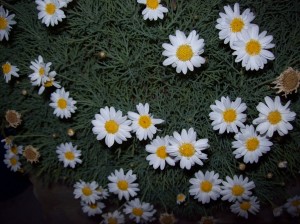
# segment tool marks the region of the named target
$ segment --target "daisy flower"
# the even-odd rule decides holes
[[[234,62],[238,62],[242,61],[242,67],[244,67],[248,70],[257,70],[262,69],[267,62],[267,60],[274,60],[274,56],[272,52],[267,51],[275,46],[271,41],[273,40],[273,36],[270,35],[266,36],[267,32],[265,31],[259,34],[259,27],[256,25],[254,25],[247,30],[243,30],[241,34],[239,39],[233,43],[232,49],[234,50],[233,55],[237,56]]]
[[[75,113],[75,110],[78,108],[74,105],[77,103],[76,101],[69,97],[69,92],[66,92],[64,88],[60,88],[62,89],[57,89],[55,93],[54,91],[51,95],[51,99],[52,103],[49,104],[51,107],[55,109],[54,112],[54,113],[57,117],[64,118],[69,118],[71,117],[71,113]]]
[[[135,199],[130,201],[125,204],[124,212],[125,214],[129,214],[129,218],[133,220],[138,223],[143,223],[148,221],[152,218],[156,211],[151,204],[143,202],[141,202],[139,198],[135,198]]]
[[[180,161],[180,165],[181,169],[185,168],[189,170],[195,163],[201,165],[203,165],[202,159],[203,160],[207,159],[207,155],[202,152],[202,150],[204,150],[208,148],[209,147],[208,143],[208,139],[202,139],[196,140],[197,136],[195,135],[197,135],[193,128],[190,128],[187,132],[184,128],[181,132],[181,134],[175,131],[173,134],[173,137],[170,137],[169,140],[170,145],[167,148],[167,152],[171,156],[175,157],[175,161],[181,160]]]
[[[71,168],[75,168],[75,165],[78,163],[82,164],[82,160],[79,158],[81,155],[81,150],[77,150],[77,146],[73,146],[71,142],[69,143],[62,143],[58,146],[57,147],[56,153],[58,154],[58,159],[64,163],[64,167],[66,167],[70,166]]]
[[[94,181],[91,182],[91,183],[80,180],[80,181],[75,183],[74,185],[74,189],[75,188],[73,193],[74,193],[76,199],[81,198],[81,200],[87,203],[95,203],[97,199],[98,201],[100,198],[99,193],[96,189],[98,188],[98,184]]]
[[[300,196],[296,195],[295,196],[288,199],[287,198],[287,202],[282,206],[287,210],[288,213],[294,217],[299,216],[300,212]]]
[[[99,193],[100,200],[104,199],[108,199],[107,198],[109,195],[108,190],[104,188],[101,186],[100,186],[96,189]]]
[[[221,17],[217,19],[217,23],[216,28],[220,30],[219,35],[219,39],[224,40],[224,44],[230,43],[230,46],[232,46],[233,42],[238,40],[240,36],[242,31],[248,29],[252,26],[251,21],[253,21],[255,17],[251,11],[250,13],[250,9],[246,9],[241,15],[240,12],[240,7],[238,3],[236,3],[235,2],[233,10],[229,5],[223,7],[225,8],[224,9],[225,13],[219,13],[220,16]]]
[[[61,88],[61,87],[58,82],[55,81],[55,77],[57,73],[54,71],[50,71],[52,72],[49,72],[48,76],[49,80],[42,83],[42,84],[39,89],[38,94],[40,95],[44,92],[45,88],[48,88],[53,86],[57,88]]]
[[[39,153],[38,149],[32,146],[33,145],[30,145],[26,146],[22,153],[23,155],[27,160],[29,162],[32,164],[33,163],[39,162],[40,153]]]
[[[127,140],[127,138],[131,138],[131,134],[130,133],[131,129],[130,124],[131,126],[131,120],[127,120],[127,116],[122,116],[122,112],[120,110],[116,111],[114,107],[110,107],[110,108],[106,106],[105,108],[101,108],[100,110],[100,114],[96,114],[95,116],[95,120],[92,120],[93,127],[92,132],[97,135],[97,140],[101,140],[105,137],[105,142],[108,147],[111,147],[114,143],[115,141],[119,144],[123,143],[122,142]]]
[[[222,181],[223,186],[221,186],[221,190],[222,200],[227,200],[230,202],[237,201],[235,200],[249,199],[249,196],[253,193],[249,190],[254,189],[255,185],[253,181],[249,181],[248,177],[244,178],[241,174],[240,176],[234,175],[233,179],[228,176],[226,176],[226,181]]]
[[[116,209],[113,213],[109,212],[102,215],[103,219],[104,219],[103,222],[105,224],[124,224],[125,222],[125,218],[123,214],[117,210]]]
[[[216,100],[215,105],[211,105],[210,108],[214,111],[209,113],[210,120],[214,121],[210,124],[213,126],[213,130],[219,130],[219,134],[222,134],[226,131],[228,133],[232,132],[237,133],[238,131],[238,127],[243,128],[246,126],[242,123],[246,121],[246,114],[241,113],[244,112],[247,108],[247,107],[245,103],[241,103],[241,98],[238,97],[233,103],[227,95],[226,99],[223,95],[220,101]]]
[[[39,55],[37,60],[31,61],[31,65],[30,68],[34,71],[33,73],[29,75],[29,77],[33,86],[39,86],[46,82],[46,81],[50,81],[49,77],[48,76],[50,70],[51,62],[45,63],[42,56]]]
[[[157,18],[163,19],[164,15],[164,13],[167,13],[168,11],[168,9],[160,4],[161,0],[137,0],[138,3],[146,5],[146,7],[142,12],[142,13],[144,20],[145,20],[149,19],[150,21],[155,20],[159,19]]]
[[[257,201],[257,197],[252,196],[247,200],[244,199],[244,200],[233,202],[235,203],[230,206],[231,211],[239,216],[241,216],[247,219],[248,219],[248,213],[251,213],[255,215],[259,210],[260,208],[259,201]]]
[[[6,151],[6,152],[9,156],[13,156],[17,155],[22,154],[23,148],[23,146],[22,145],[18,146],[14,144],[9,147],[8,148]]]
[[[129,111],[128,113],[128,117],[132,120],[132,131],[136,133],[136,135],[140,141],[144,139],[145,141],[147,138],[152,139],[154,134],[156,133],[157,129],[154,125],[160,124],[164,122],[164,120],[160,119],[154,119],[152,115],[149,112],[149,104],[147,103],[144,105],[140,103],[136,106],[138,113],[133,112]]]
[[[0,141],[5,144],[4,147],[5,149],[9,149],[13,144],[13,136],[9,136],[5,138]]]
[[[62,19],[66,18],[65,14],[64,13],[61,9],[66,4],[62,4],[57,0],[35,0],[36,4],[37,4],[37,8],[39,11],[38,15],[38,19],[42,19],[42,23],[46,24],[47,28],[49,25],[53,26],[57,24],[62,21]]]
[[[246,125],[245,129],[241,129],[239,133],[234,136],[234,137],[236,141],[232,142],[232,148],[236,149],[233,153],[237,159],[243,157],[243,161],[246,163],[257,163],[260,156],[269,151],[270,151],[270,146],[274,145],[272,144],[266,136],[258,135],[254,127],[255,126],[250,125],[250,126]]]
[[[296,116],[296,113],[291,111],[288,107],[290,103],[290,101],[288,101],[284,107],[281,103],[280,97],[276,96],[274,101],[268,96],[266,96],[265,99],[266,104],[260,102],[256,108],[259,112],[259,117],[253,120],[253,124],[258,125],[256,129],[261,134],[267,134],[267,136],[272,137],[275,131],[277,131],[280,136],[287,135],[288,131],[293,129],[293,126],[288,122],[294,120]]]
[[[87,203],[83,201],[81,201],[82,210],[83,212],[88,214],[88,216],[95,216],[97,214],[102,214],[102,209],[106,207],[105,206],[104,203],[100,202],[91,203]]]
[[[165,167],[166,161],[169,165],[173,166],[175,165],[175,161],[169,156],[167,152],[167,148],[169,144],[168,140],[169,136],[163,137],[161,138],[157,136],[150,144],[146,145],[146,151],[150,153],[146,158],[147,161],[149,161],[149,165],[152,165],[154,169],[157,169],[159,166],[162,171]]]
[[[192,178],[188,181],[192,184],[189,191],[190,195],[194,196],[194,199],[198,199],[199,203],[201,200],[202,204],[209,203],[210,199],[215,200],[220,196],[220,183],[223,181],[219,179],[219,174],[214,172],[215,171],[208,172],[210,171],[206,171],[205,174],[201,171],[198,171],[195,175],[196,178]]]
[[[19,170],[21,167],[21,163],[19,161],[19,156],[17,155],[11,155],[7,153],[3,156],[5,157],[4,159],[4,163],[8,166],[6,167],[11,169],[10,170],[15,172]]]
[[[2,69],[3,73],[6,83],[7,83],[11,80],[11,76],[19,77],[19,74],[17,72],[20,70],[17,67],[17,66],[12,65],[8,62],[6,62],[6,63],[2,65]]]
[[[200,56],[204,51],[204,40],[199,38],[199,36],[194,29],[187,38],[182,31],[176,30],[175,36],[169,34],[169,37],[171,44],[165,43],[161,46],[165,49],[161,55],[169,57],[162,62],[164,66],[172,65],[172,67],[176,67],[176,72],[186,74],[188,69],[193,72],[194,67],[199,67],[205,63],[205,59]]]
[[[135,174],[132,173],[132,170],[129,170],[125,175],[123,170],[122,167],[119,171],[117,170],[109,176],[108,175],[108,180],[112,182],[108,184],[109,191],[113,193],[118,195],[119,200],[120,200],[124,197],[128,201],[130,196],[133,197],[137,195],[136,191],[139,191],[139,187],[138,189],[139,184],[134,182],[137,178]]]
[[[0,7],[0,40],[1,42],[4,38],[4,36],[6,40],[9,40],[9,38],[8,36],[10,31],[12,27],[10,26],[16,24],[16,20],[15,22],[13,19],[15,16],[15,14],[10,14],[9,16],[9,11],[4,9],[2,5]]]
[[[185,202],[186,198],[186,195],[182,193],[179,193],[176,198],[176,202],[177,204],[181,204],[181,203]]]

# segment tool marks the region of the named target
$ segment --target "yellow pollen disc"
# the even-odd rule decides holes
[[[97,204],[95,203],[93,203],[89,205],[90,208],[95,209],[97,208]]]
[[[116,121],[112,120],[108,120],[107,122],[106,120],[105,127],[106,131],[111,134],[115,134],[119,129],[119,125]]]
[[[82,192],[85,196],[89,196],[92,195],[92,191],[89,187],[85,186],[87,187],[82,188]]]
[[[161,146],[157,148],[156,153],[157,156],[162,159],[165,159],[168,155],[166,151],[166,147],[165,146]]]
[[[57,106],[61,109],[65,109],[67,106],[67,101],[65,99],[61,98],[57,101]]]
[[[50,81],[46,81],[43,85],[45,86],[43,87],[49,87],[53,86],[53,82],[51,79]]]
[[[42,76],[45,74],[45,70],[44,67],[41,67],[39,70],[39,75]]]
[[[69,151],[65,153],[65,158],[69,160],[74,160],[75,158],[75,156],[73,152]]]
[[[178,47],[176,54],[177,58],[182,61],[187,61],[191,59],[193,55],[193,52],[191,46],[190,46],[186,44],[184,45],[182,45]]]
[[[11,70],[11,65],[8,63],[4,63],[6,64],[2,65],[2,69],[4,74],[8,74]]]
[[[108,224],[118,224],[118,222],[116,218],[110,217],[108,219]]]
[[[8,23],[6,19],[7,18],[1,17],[0,18],[0,30],[4,30],[8,27]]]
[[[241,196],[244,192],[244,188],[242,186],[238,185],[234,185],[232,188],[232,194],[235,196]]]
[[[47,3],[49,4],[46,4],[45,10],[49,15],[53,15],[55,13],[56,9],[56,8],[55,4],[51,3]]]
[[[178,194],[177,196],[177,200],[181,202],[185,200],[185,195],[183,194]]]
[[[117,185],[120,190],[126,191],[128,188],[128,182],[125,180],[122,180],[118,181]]]
[[[180,146],[179,150],[182,156],[189,157],[193,156],[195,152],[194,146],[192,144],[188,143],[184,143]]]
[[[142,216],[144,212],[143,211],[141,208],[134,208],[133,207],[132,212],[135,216]]]
[[[246,140],[246,147],[248,151],[255,151],[258,147],[260,142],[259,141],[255,136],[254,138],[250,138]]]
[[[261,50],[261,45],[257,40],[251,39],[246,43],[246,49],[245,49],[247,53],[251,56],[254,56],[260,54]]]
[[[244,27],[244,21],[240,18],[235,18],[231,21],[230,25],[231,31],[235,33],[238,32],[240,32]]]
[[[274,110],[276,111],[271,111],[268,116],[267,118],[269,122],[273,125],[275,125],[279,123],[282,119],[281,114],[278,110]]]
[[[295,200],[291,202],[292,206],[296,207],[300,206],[300,200]]]
[[[251,207],[251,203],[247,201],[243,201],[240,205],[240,208],[245,211],[248,211]]]
[[[11,147],[11,151],[13,154],[17,154],[18,151],[16,146],[15,145]]]
[[[145,129],[149,128],[150,127],[152,123],[151,118],[147,115],[142,115],[141,117],[140,115],[139,121],[139,125]]]
[[[146,6],[151,9],[153,10],[157,9],[159,5],[158,0],[147,0],[146,2]]]
[[[10,162],[12,166],[15,166],[17,163],[18,162],[16,158],[14,158],[14,157],[10,159]]]
[[[211,191],[213,186],[211,182],[206,180],[204,182],[203,180],[200,186],[200,189],[205,192],[210,192]]]
[[[235,121],[237,117],[236,111],[235,110],[230,108],[231,109],[226,109],[223,113],[223,118],[226,123],[230,123]]]

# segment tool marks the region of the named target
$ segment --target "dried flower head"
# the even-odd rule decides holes
[[[238,169],[242,171],[244,171],[246,167],[247,166],[243,163],[239,163]]]
[[[75,131],[71,128],[69,128],[67,131],[68,136],[72,137],[73,135],[74,137]]]
[[[176,219],[174,215],[172,214],[166,213],[164,213],[160,215],[159,220],[160,224],[172,224],[176,223],[177,220]]]
[[[39,162],[40,153],[39,153],[38,149],[33,147],[32,145],[27,145],[29,146],[26,146],[23,152],[23,155],[27,160],[29,162],[32,164],[34,162]]]
[[[14,110],[7,110],[6,113],[5,117],[7,122],[10,124],[8,125],[15,128],[19,125],[20,125],[22,120],[21,119],[21,114]]]
[[[212,217],[214,216],[203,216],[200,221],[199,224],[214,224],[215,222],[214,218]]]
[[[294,68],[289,67],[278,76],[274,82],[271,83],[276,85],[273,89],[277,88],[279,89],[277,93],[279,93],[283,92],[285,96],[286,97],[289,93],[290,95],[293,91],[297,92],[298,87],[299,89],[300,81],[300,72],[297,70],[292,69]]]

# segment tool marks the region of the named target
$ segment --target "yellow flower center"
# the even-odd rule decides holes
[[[16,147],[15,145],[11,147],[11,151],[13,154],[17,154],[18,150],[17,149],[17,145]]]
[[[166,147],[165,146],[161,146],[157,148],[156,153],[157,156],[162,159],[165,159],[168,155],[166,151]]]
[[[237,116],[236,111],[234,109],[230,108],[231,109],[226,109],[223,113],[223,118],[226,123],[230,123],[235,121]]]
[[[268,116],[268,118],[267,116],[269,122],[273,125],[275,125],[279,123],[282,119],[281,114],[278,110],[274,110],[276,111],[271,111]]]
[[[4,75],[8,74],[11,70],[11,65],[8,63],[4,63],[6,64],[2,65],[2,68]]]
[[[97,203],[92,203],[88,206],[92,209],[96,209],[97,207]]]
[[[144,212],[143,211],[141,208],[134,208],[133,207],[132,212],[135,216],[142,216]]]
[[[55,13],[56,9],[56,8],[55,4],[51,3],[47,3],[49,4],[46,4],[45,10],[49,15],[53,15]]]
[[[232,188],[232,194],[235,196],[241,196],[244,192],[244,188],[242,186],[238,185],[234,185]]]
[[[44,67],[41,67],[39,70],[39,75],[42,76],[45,74],[45,70]]]
[[[210,192],[211,191],[213,186],[211,182],[206,180],[204,182],[203,180],[200,187],[202,191],[206,192]]]
[[[240,205],[240,208],[245,211],[248,211],[251,207],[251,203],[247,201],[243,201]]]
[[[87,186],[86,186],[82,188],[82,193],[86,196],[88,196],[92,195],[92,190]]]
[[[111,134],[115,134],[119,129],[119,125],[116,121],[112,120],[108,120],[107,122],[106,120],[105,127],[106,131]]]
[[[195,152],[195,149],[193,145],[189,143],[184,143],[180,146],[179,150],[182,156],[189,157],[193,156]]]
[[[255,136],[254,138],[250,138],[246,140],[246,147],[248,151],[255,151],[258,147],[260,142],[259,141]]]
[[[177,197],[177,201],[183,202],[185,199],[185,195],[183,194],[178,194]]]
[[[5,30],[7,28],[8,24],[8,23],[6,19],[7,18],[1,17],[0,18],[0,30]]]
[[[53,80],[48,80],[50,81],[46,81],[43,85],[45,86],[43,87],[49,87],[53,86]]]
[[[69,151],[65,153],[65,158],[69,160],[74,160],[75,158],[75,156],[73,152]]]
[[[182,45],[178,47],[176,54],[177,58],[182,61],[187,61],[191,59],[193,55],[193,52],[191,46],[190,46],[186,44],[184,45]]]
[[[142,115],[141,117],[140,115],[139,121],[139,125],[145,129],[149,128],[150,127],[152,123],[151,118],[147,115]]]
[[[300,200],[295,200],[291,202],[292,206],[296,207],[300,206]]]
[[[61,98],[57,101],[57,106],[61,109],[65,109],[67,106],[67,101],[65,99]]]
[[[151,9],[153,10],[157,9],[159,5],[158,0],[147,0],[146,2],[146,6]]]
[[[117,185],[120,190],[126,191],[128,188],[128,182],[125,180],[122,180],[118,181]]]
[[[110,217],[108,219],[108,224],[118,224],[118,222],[116,218]]]
[[[230,25],[231,31],[235,33],[238,32],[240,32],[244,27],[244,21],[240,18],[235,18],[231,21]]]
[[[247,42],[246,47],[246,49],[245,49],[247,53],[251,56],[254,56],[260,54],[261,50],[261,43],[260,45],[259,41],[252,39],[251,39]]]
[[[16,158],[14,158],[14,157],[10,159],[10,162],[12,166],[15,166],[17,163],[18,162]]]

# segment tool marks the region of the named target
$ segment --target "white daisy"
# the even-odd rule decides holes
[[[9,136],[5,138],[0,141],[5,144],[4,147],[5,149],[9,149],[13,144],[13,136]]]
[[[219,174],[214,172],[215,171],[208,172],[210,171],[206,171],[205,174],[201,171],[198,171],[195,175],[196,178],[192,178],[188,181],[192,184],[189,191],[190,195],[194,195],[194,199],[198,199],[199,203],[201,200],[202,204],[209,203],[210,199],[215,200],[220,196],[220,184],[223,180],[219,179]]]
[[[7,148],[6,153],[7,154],[10,156],[14,156],[17,155],[22,154],[23,150],[23,146],[21,145],[18,146],[14,144],[12,145],[11,146]]]
[[[203,160],[207,159],[207,155],[202,152],[202,150],[204,150],[208,148],[209,147],[208,143],[208,139],[202,139],[196,140],[197,136],[195,135],[197,135],[193,128],[190,128],[187,132],[184,128],[181,132],[181,134],[175,131],[173,134],[173,137],[170,137],[169,140],[170,145],[167,148],[167,152],[171,156],[175,157],[175,161],[181,160],[180,161],[180,166],[183,170],[185,168],[189,170],[195,163],[201,165],[203,165],[202,159]]]
[[[104,199],[108,199],[106,198],[110,195],[109,194],[107,189],[102,187],[103,186],[100,186],[96,189],[99,193],[100,200]]]
[[[55,93],[54,91],[51,95],[51,99],[52,103],[49,104],[51,107],[55,109],[54,112],[54,113],[57,117],[64,118],[69,118],[71,117],[71,113],[75,113],[75,110],[78,108],[74,105],[77,103],[76,101],[69,97],[69,92],[66,92],[64,88],[60,88],[62,89],[57,89]]]
[[[286,203],[282,206],[286,209],[288,213],[294,217],[299,216],[300,212],[300,196],[296,195],[294,197],[288,198]]]
[[[241,216],[247,219],[248,219],[248,212],[249,212],[255,215],[258,211],[259,211],[260,207],[259,201],[257,201],[257,197],[253,196],[246,200],[244,199],[240,201],[236,201],[235,203],[230,206],[231,211],[239,216]]]
[[[233,103],[227,95],[226,99],[223,95],[220,101],[216,100],[215,105],[211,105],[210,108],[214,111],[209,113],[210,120],[214,120],[213,121],[211,125],[213,126],[213,130],[219,130],[219,134],[223,134],[226,130],[227,133],[233,132],[235,133],[239,132],[237,127],[243,128],[246,126],[242,123],[246,121],[246,114],[241,113],[244,112],[247,108],[247,107],[245,103],[241,103],[241,98],[238,97]]]
[[[128,114],[128,118],[132,120],[132,131],[136,133],[136,135],[140,141],[144,139],[145,141],[147,138],[152,139],[154,134],[156,133],[157,129],[155,126],[156,124],[160,124],[164,122],[164,120],[160,119],[155,119],[149,112],[149,104],[147,103],[144,105],[140,103],[136,106],[138,113],[133,112],[129,111]]]
[[[8,62],[6,62],[6,63],[2,65],[2,69],[3,73],[6,83],[7,83],[11,80],[11,76],[19,77],[19,74],[17,72],[20,70],[17,67],[17,66],[12,65]]]
[[[42,84],[39,89],[38,94],[40,95],[44,92],[45,88],[48,88],[53,86],[57,88],[61,88],[61,87],[58,82],[55,81],[55,77],[57,73],[54,71],[50,71],[52,72],[49,72],[48,76],[49,80],[42,83]]]
[[[87,203],[83,201],[81,201],[82,210],[83,212],[88,214],[88,216],[95,216],[97,214],[102,214],[102,209],[106,207],[105,206],[104,203],[100,202],[91,203]]]
[[[37,4],[37,8],[39,11],[38,15],[38,19],[42,19],[42,23],[46,24],[47,28],[49,25],[53,26],[58,24],[58,22],[60,22],[66,17],[62,9],[61,8],[66,5],[60,3],[58,0],[35,0],[36,4]]]
[[[15,16],[15,14],[10,14],[9,16],[9,11],[4,9],[2,5],[0,7],[0,40],[1,42],[4,38],[4,36],[6,40],[9,40],[9,36],[8,36],[10,31],[12,27],[10,26],[16,24],[16,20],[15,22],[13,19]]]
[[[220,17],[220,18],[217,19],[217,23],[216,28],[220,30],[219,35],[219,39],[224,40],[224,44],[230,43],[230,47],[234,41],[237,41],[240,36],[242,31],[248,29],[253,25],[250,23],[255,17],[251,11],[250,13],[250,9],[246,9],[242,14],[240,14],[240,10],[239,3],[235,3],[233,9],[228,5],[224,7],[225,13],[219,13]]]
[[[67,143],[62,143],[58,146],[57,147],[56,153],[58,154],[58,159],[64,163],[64,167],[66,167],[70,166],[71,168],[75,168],[75,165],[78,163],[82,164],[82,160],[79,158],[81,155],[81,150],[77,150],[77,146],[73,146],[71,142]]]
[[[187,38],[182,31],[176,30],[176,36],[169,35],[169,37],[171,44],[164,43],[162,46],[165,50],[163,51],[162,55],[167,57],[169,57],[162,62],[164,66],[172,65],[172,67],[176,67],[176,72],[186,74],[188,69],[193,72],[194,67],[199,67],[205,63],[205,59],[200,56],[204,51],[204,40],[199,38],[199,36],[194,29]]]
[[[135,174],[132,173],[132,170],[129,170],[125,175],[123,170],[122,167],[119,171],[117,170],[109,176],[108,175],[108,180],[112,182],[108,184],[109,191],[113,193],[118,195],[119,200],[120,200],[124,197],[128,201],[130,196],[133,197],[137,195],[136,191],[139,191],[139,187],[138,189],[139,184],[134,182],[137,178]]]
[[[102,215],[103,219],[104,219],[103,222],[105,224],[124,224],[125,222],[125,218],[123,214],[117,210],[116,209],[113,213],[109,212]]]
[[[131,120],[127,120],[127,116],[122,116],[122,112],[120,110],[116,111],[114,107],[113,107],[108,108],[107,105],[105,108],[101,108],[100,110],[100,114],[96,114],[95,116],[95,120],[92,120],[93,127],[92,132],[97,135],[97,140],[101,140],[105,137],[105,142],[108,147],[111,147],[114,143],[115,141],[119,144],[123,143],[122,142],[127,140],[127,138],[131,138],[131,134],[130,133],[131,129],[130,124],[131,126]]]
[[[125,204],[125,207],[123,211],[125,214],[129,214],[129,218],[133,220],[138,223],[143,223],[147,222],[152,218],[156,211],[151,204],[143,202],[141,202],[139,198],[135,198],[135,199],[130,201]]]
[[[45,83],[45,82],[50,80],[48,76],[50,70],[51,62],[45,63],[42,56],[39,55],[37,60],[31,61],[31,65],[30,68],[34,71],[33,73],[29,75],[29,77],[33,86],[39,86],[43,84],[41,83]]]
[[[157,18],[163,19],[164,15],[164,13],[167,13],[168,11],[168,9],[160,4],[161,0],[137,0],[138,3],[146,5],[146,7],[142,12],[144,20],[145,20],[149,19],[150,21],[155,20],[159,19]]]
[[[167,148],[169,144],[168,140],[169,136],[163,137],[161,138],[157,136],[151,143],[146,145],[146,151],[150,153],[152,153],[146,157],[146,160],[149,161],[149,165],[152,165],[154,169],[157,169],[159,166],[162,171],[165,167],[166,161],[169,165],[173,166],[175,165],[175,161],[169,156],[167,152]]]
[[[296,113],[291,111],[288,107],[290,103],[290,101],[287,102],[284,106],[281,104],[280,97],[276,96],[274,101],[268,96],[266,96],[265,99],[266,104],[260,102],[256,108],[259,112],[259,117],[254,120],[253,119],[253,124],[258,125],[256,129],[261,134],[267,134],[267,136],[272,137],[274,132],[277,131],[280,136],[287,135],[288,131],[293,129],[293,126],[288,122],[294,120],[296,116]]]
[[[238,62],[242,61],[242,67],[244,67],[248,70],[257,70],[262,69],[267,62],[267,60],[274,60],[274,56],[272,52],[267,51],[275,46],[275,45],[271,43],[274,37],[270,35],[266,36],[267,32],[265,31],[259,34],[259,27],[256,25],[254,25],[247,30],[243,30],[241,34],[239,39],[233,43],[232,49],[235,50],[232,54],[237,56],[234,62]]]
[[[7,153],[4,156],[4,160],[3,160],[6,165],[8,166],[6,167],[11,169],[10,170],[15,172],[18,171],[21,167],[21,163],[19,161],[19,156],[17,155],[11,155]]]
[[[222,200],[227,200],[230,202],[237,201],[235,200],[249,199],[249,196],[253,193],[249,190],[254,189],[255,185],[253,181],[249,181],[248,177],[244,178],[241,174],[240,176],[234,175],[233,179],[228,176],[226,176],[226,181],[222,181],[223,186],[221,186],[221,190]]]
[[[236,149],[233,153],[237,159],[243,157],[243,161],[246,163],[257,163],[260,156],[269,151],[270,151],[270,146],[274,145],[273,144],[266,136],[258,135],[254,127],[255,126],[250,125],[250,126],[246,125],[245,129],[241,129],[239,133],[234,136],[234,137],[236,141],[232,142],[232,148]]]
[[[81,200],[87,203],[95,203],[97,199],[98,200],[100,199],[99,194],[99,193],[96,189],[98,188],[98,184],[94,181],[91,182],[91,183],[80,180],[80,181],[75,183],[74,185],[74,189],[75,188],[73,193],[74,193],[76,199],[81,198]]]
[[[186,198],[186,195],[182,193],[179,193],[176,197],[176,202],[177,204],[181,204],[181,203],[185,202]]]

